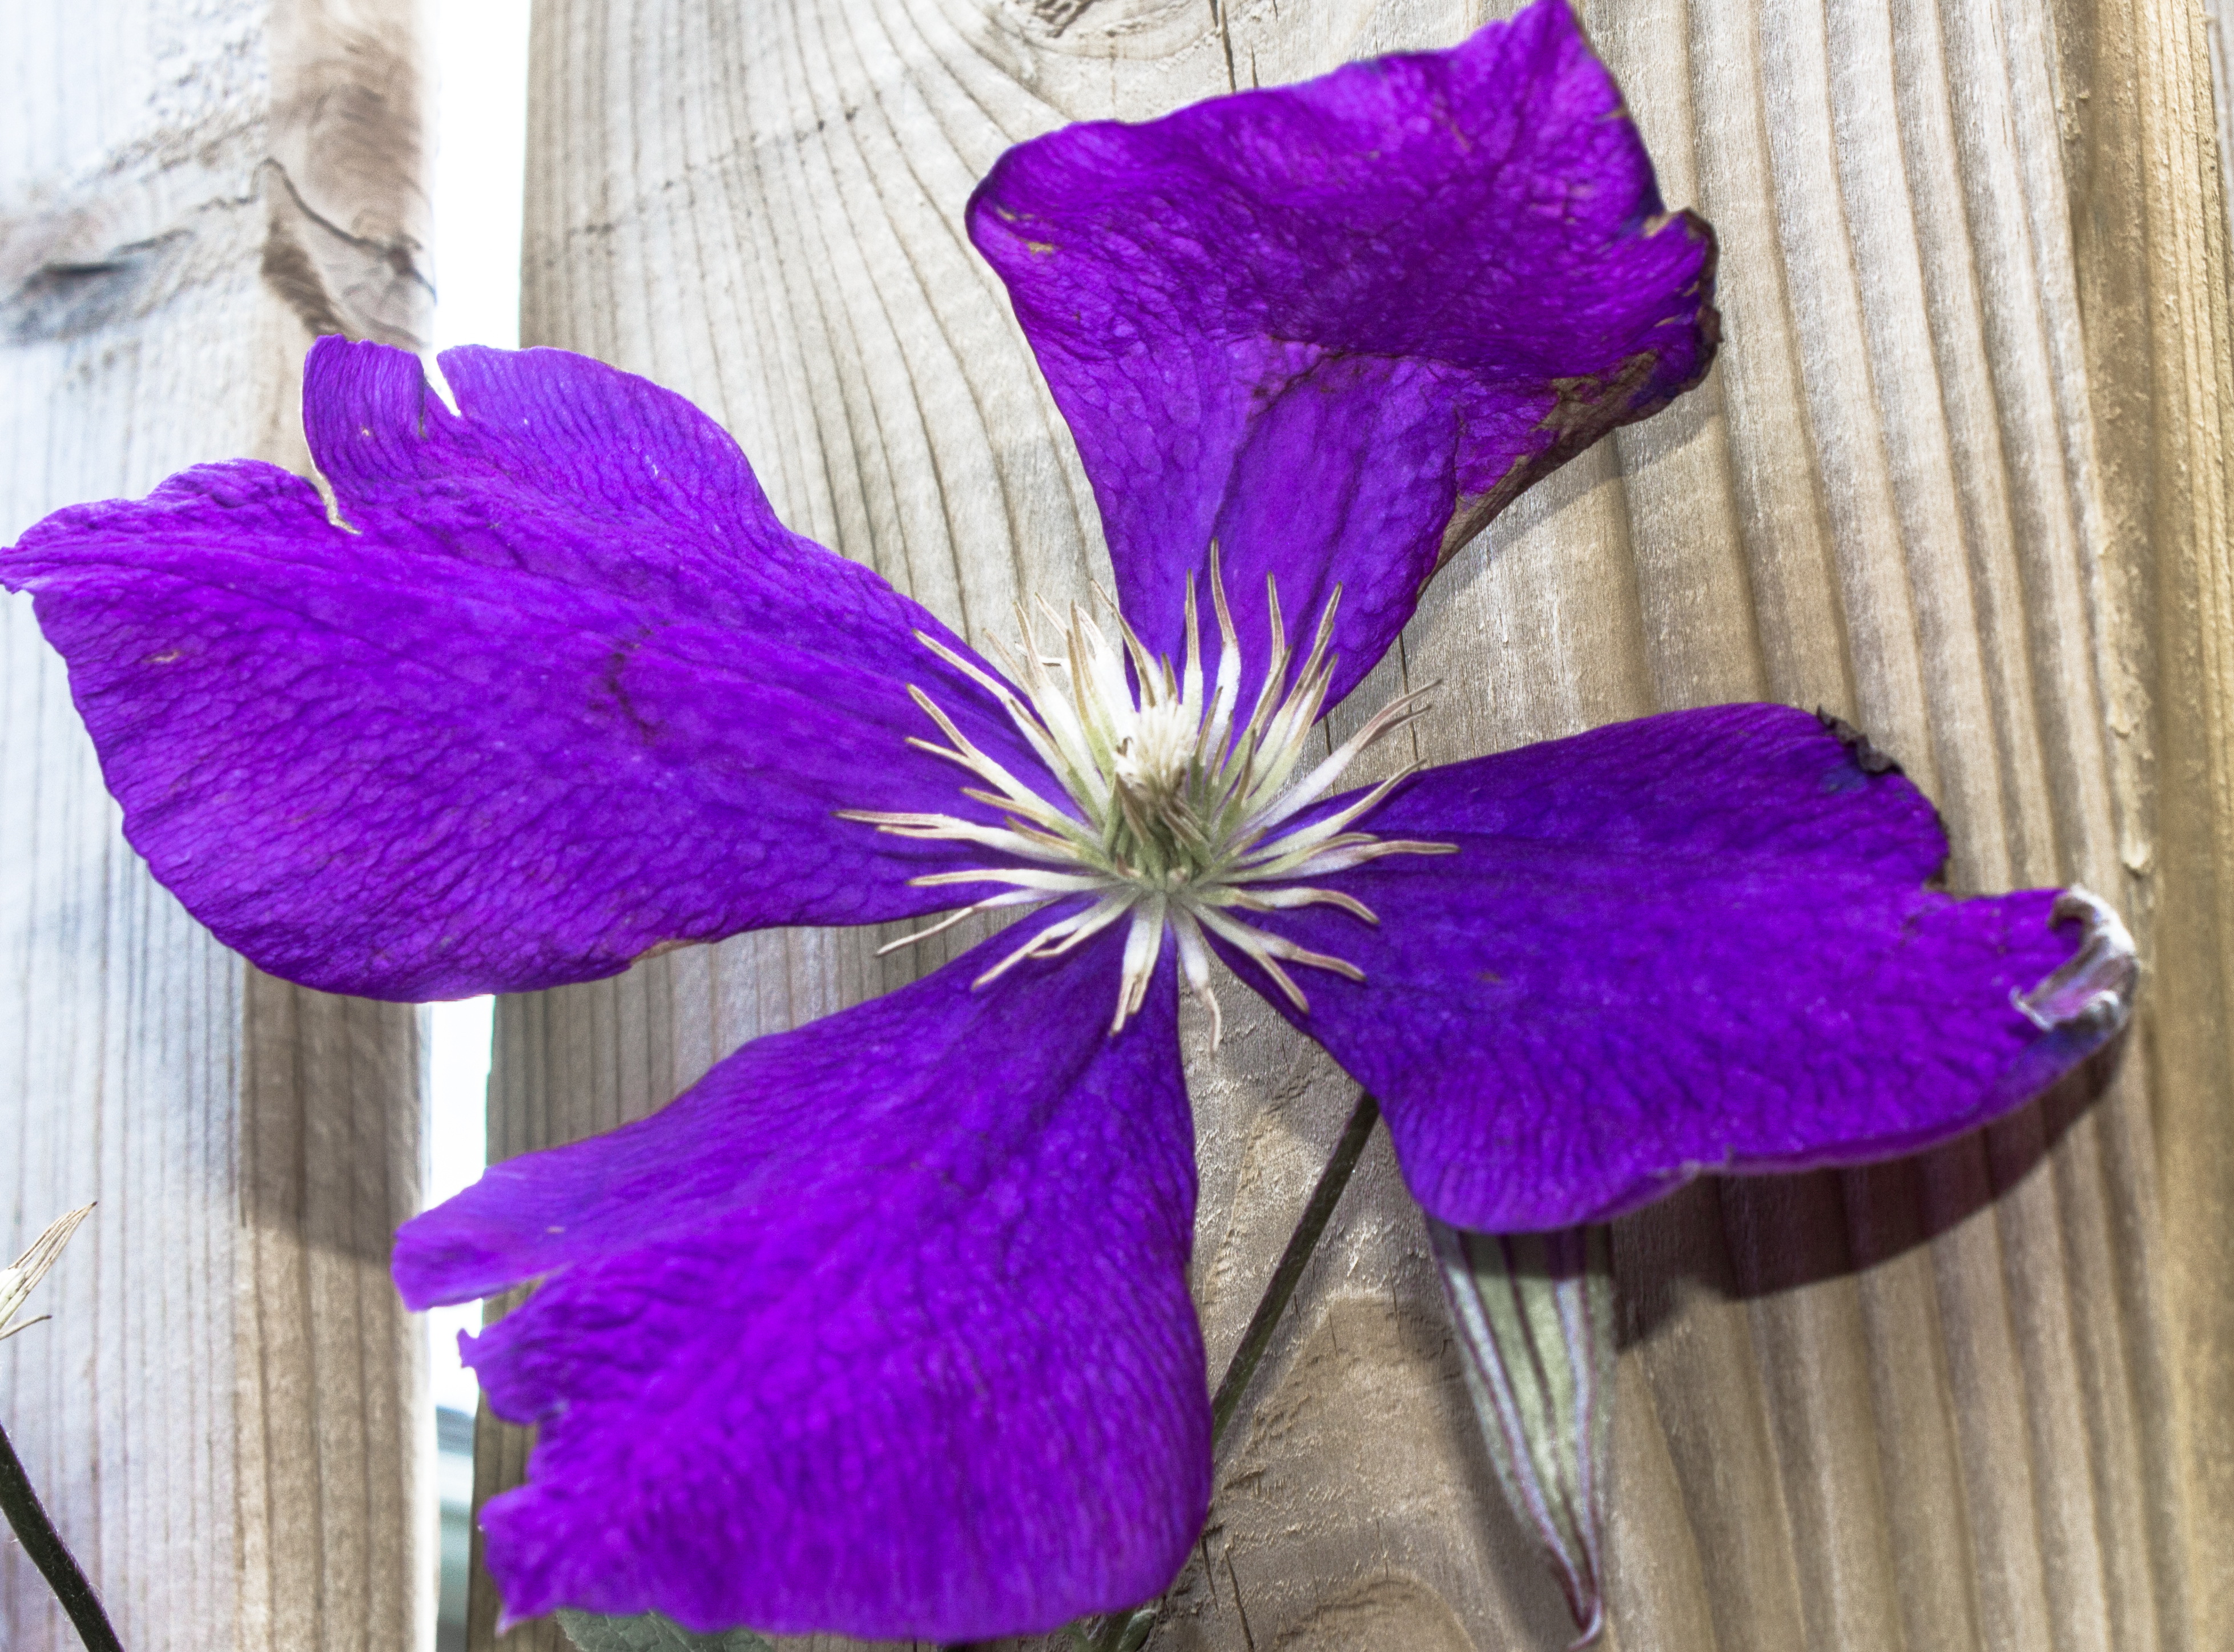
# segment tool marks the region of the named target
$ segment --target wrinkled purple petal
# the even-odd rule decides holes
[[[486,1509],[489,1563],[515,1616],[565,1604],[603,1612],[663,1611],[687,1625],[959,1639],[1050,1629],[1076,1615],[1136,1603],[1169,1583],[1198,1531],[1208,1499],[1208,1411],[1203,1350],[1185,1281],[1196,1185],[1169,955],[1140,1014],[1113,1039],[1107,1031],[1123,937],[1114,929],[1060,963],[1029,963],[978,993],[970,981],[1029,931],[1016,928],[912,986],[800,1030],[750,1043],[658,1115],[598,1139],[500,1163],[476,1186],[402,1230],[394,1272],[412,1306],[467,1299],[539,1277],[536,1294],[470,1344],[468,1356],[500,1415],[542,1426],[527,1484]]]
[[[1456,514],[1475,526],[1532,481],[1619,424],[1649,415],[1703,375],[1715,348],[1712,232],[1695,217],[1665,215],[1641,140],[1564,0],[1545,0],[1451,50],[1365,62],[1299,86],[1214,99],[1146,125],[1075,125],[1009,151],[970,202],[971,237],[1009,284],[1016,313],[1074,433],[1101,510],[1124,609],[1153,649],[1177,654],[1186,576],[1204,572],[1210,540],[1218,540],[1244,644],[1261,660],[1265,573],[1277,572],[1290,630],[1307,630],[1335,583],[1343,585],[1336,697],[1368,672],[1409,615]]]
[[[983,861],[982,851],[898,839],[829,815],[837,806],[964,813],[962,771],[903,744],[935,730],[905,693],[916,682],[1021,775],[1043,774],[996,707],[911,634],[952,635],[872,573],[784,530],[731,439],[683,399],[591,360],[555,351],[454,350],[442,359],[463,417],[433,397],[408,353],[327,339],[306,369],[307,433],[349,528],[333,526],[312,487],[277,467],[243,460],[176,475],[144,501],[84,505],[49,518],[0,557],[0,580],[32,591],[125,814],[125,832],[162,880],[224,940],[276,974],[330,989],[405,1000],[530,988],[611,974],[652,945],[768,924],[866,922],[937,909],[952,897],[905,887],[910,875]]]
[[[1377,927],[1323,906],[1261,919],[1263,925],[1362,968],[1364,983],[1306,970],[1310,1013],[1290,1016],[1382,1100],[1409,1185],[1430,1214],[1456,1227],[1510,1232],[1603,1219],[1659,1196],[1700,1170],[1763,1170],[1856,1162],[1917,1149],[1982,1124],[2038,1092],[2109,1036],[2123,1006],[2072,1002],[2073,1019],[2043,1028],[2015,1004],[2075,954],[2081,925],[2051,921],[2056,891],[1963,900],[1921,886],[1944,861],[1945,840],[1931,806],[1898,773],[1871,773],[1813,716],[1754,704],[1672,714],[1423,773],[1362,825],[1377,835],[1455,843],[1456,855],[1393,857],[1319,880],[1372,908]]]

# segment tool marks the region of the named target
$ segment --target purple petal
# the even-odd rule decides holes
[[[601,1612],[663,1611],[689,1626],[963,1640],[1040,1629],[1153,1596],[1182,1564],[1208,1504],[1208,1413],[1203,1348],[1185,1282],[1196,1185],[1169,955],[1140,1016],[1110,1036],[1122,926],[1059,963],[1028,964],[980,992],[970,981],[1029,932],[1015,928],[916,984],[805,1028],[748,1044],[659,1115],[595,1139],[514,1159],[400,1232],[394,1273],[413,1307],[466,1299],[540,1277],[528,1301],[469,1344],[468,1356],[500,1415],[542,1426],[528,1483],[484,1512],[490,1564],[516,1616],[568,1605]]]
[[[1307,630],[1336,582],[1343,585],[1336,695],[1367,673],[1408,617],[1458,513],[1470,532],[1532,481],[1618,425],[1652,413],[1704,375],[1716,339],[1711,231],[1694,216],[1664,214],[1643,143],[1564,0],[1543,1],[1450,50],[1358,63],[1304,85],[1216,99],[1142,126],[1096,122],[1064,128],[1003,154],[970,205],[971,237],[1009,284],[1016,313],[1074,433],[1102,513],[1124,609],[1154,650],[1175,652],[1183,636],[1182,590],[1218,539],[1244,646],[1260,652],[1265,573],[1277,572],[1291,630]]]
[[[1323,906],[1263,920],[1264,926],[1361,967],[1364,983],[1306,970],[1310,1014],[1290,1016],[1382,1100],[1409,1185],[1428,1212],[1451,1225],[1500,1232],[1604,1219],[1665,1193],[1700,1170],[1769,1170],[1855,1162],[1917,1149],[1980,1125],[2035,1094],[2108,1037],[2130,996],[2130,953],[2031,1001],[2040,1023],[2015,1002],[2075,957],[2080,926],[2054,920],[2056,891],[1963,900],[1921,886],[1943,863],[1946,843],[1931,806],[1909,782],[1800,711],[1747,704],[1671,714],[1424,773],[1361,824],[1377,836],[1454,843],[1453,855],[1393,857],[1316,881],[1365,902],[1378,927]]]
[[[990,700],[914,638],[918,628],[960,646],[939,623],[875,576],[784,530],[731,439],[686,402],[630,375],[560,351],[453,350],[443,360],[462,418],[428,393],[415,357],[381,346],[320,340],[306,369],[305,418],[312,449],[349,527],[333,526],[312,487],[275,467],[244,461],[186,471],[141,501],[85,505],[49,518],[0,557],[0,579],[34,592],[137,849],[198,917],[266,970],[323,989],[406,1000],[531,988],[611,974],[653,945],[769,924],[872,922],[954,904],[905,878],[983,859],[981,850],[894,838],[830,816],[834,807],[965,813],[963,771],[903,744],[935,729],[905,693],[917,682],[1020,775],[1042,774]]]

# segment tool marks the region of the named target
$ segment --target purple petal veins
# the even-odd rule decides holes
[[[1208,545],[1220,545],[1243,637],[1263,634],[1264,574],[1277,571],[1295,631],[1309,636],[1338,582],[1345,590],[1329,702],[1339,701],[1393,643],[1456,525],[1462,538],[1537,478],[1618,425],[1656,410],[1706,372],[1716,339],[1711,230],[1695,216],[1664,212],[1642,141],[1564,0],[1544,0],[1446,52],[1383,57],[1297,86],[1218,98],[1144,125],[1078,124],[1016,147],[999,160],[970,204],[971,237],[1003,278],[1094,486],[1126,613],[1153,652],[1180,654],[1186,578],[1205,579]]]
[[[651,1120],[505,1165],[399,1236],[395,1273],[415,1306],[541,1283],[472,1348],[493,1407],[541,1431],[529,1484],[488,1505],[489,1557],[512,1612],[663,1610],[687,1625],[970,1639],[1042,1629],[1152,1596],[1176,1572],[1205,1513],[1209,1420],[1199,1336],[1185,1289],[1195,1181],[1174,1027],[1178,978],[1206,991],[1213,950],[1382,1097],[1409,1185],[1440,1222],[1477,1231],[1562,1228],[1630,1209],[1697,1172],[1847,1162],[1934,1143],[2032,1095],[2114,1032],[2133,995],[2132,948],[2111,914],[2075,891],[1961,901],[1927,887],[1946,846],[1927,802],[1802,713],[1754,705],[1667,715],[1329,796],[1344,761],[1419,713],[1409,695],[1322,765],[1310,759],[1315,719],[1374,667],[1447,551],[1548,469],[1698,381],[1715,351],[1712,232],[1662,209],[1640,140],[1564,0],[1544,0],[1452,50],[1355,65],[1307,85],[1218,100],[1144,126],[1075,126],[1005,154],[970,203],[970,232],[1006,283],[1097,494],[1122,604],[1119,649],[1073,617],[1065,667],[1042,666],[1029,636],[1007,680],[918,605],[780,525],[733,441],[678,396],[559,352],[450,352],[453,415],[400,352],[322,340],[306,369],[305,425],[338,519],[307,482],[250,462],[190,470],[143,500],[63,511],[0,553],[0,582],[34,592],[135,845],[193,912],[265,968],[317,987],[402,998],[530,988],[611,973],[650,947],[768,924],[877,922],[967,905],[1047,908],[902,992],[740,1051]],[[1203,593],[1220,624],[1190,650]]]
[[[1326,879],[1381,916],[1371,930],[1319,907],[1265,919],[1297,945],[1343,948],[1365,978],[1315,980],[1310,1015],[1291,1017],[1382,1100],[1409,1185],[1430,1214],[1455,1227],[1496,1231],[1543,1230],[1606,1218],[1662,1195],[1702,1170],[1766,1170],[1859,1161],[1918,1149],[1984,1123],[2036,1094],[2114,1033],[2131,999],[2131,951],[2113,917],[2051,890],[1964,901],[1924,886],[1945,861],[1946,841],[1930,804],[1898,772],[1871,772],[1814,716],[1754,704],[1671,714],[1420,774],[1368,820],[1375,833],[1429,836],[1458,847],[1442,859],[1384,859]]]
[[[412,1306],[467,1299],[539,1277],[534,1296],[469,1344],[468,1356],[500,1415],[541,1426],[529,1484],[487,1506],[488,1557],[515,1617],[566,1604],[605,1613],[660,1610],[684,1624],[959,1640],[1042,1629],[1153,1596],[1181,1564],[1207,1507],[1209,1414],[1202,1348],[1185,1277],[1194,1201],[1193,1141],[1176,1043],[1174,971],[1167,960],[1122,1037],[1109,1038],[1101,983],[1115,972],[1119,937],[1107,932],[1069,957],[975,993],[969,987],[1003,937],[911,986],[800,1030],[748,1044],[660,1114],[603,1137],[511,1160],[399,1235],[395,1272]]]
[[[611,974],[652,946],[774,924],[862,922],[922,913],[945,903],[906,879],[962,862],[954,846],[877,837],[831,817],[839,805],[986,812],[955,797],[948,768],[904,743],[922,727],[906,686],[925,684],[987,748],[1060,795],[974,682],[921,647],[918,631],[974,658],[936,619],[874,576],[783,529],[731,438],[682,398],[581,356],[461,349],[442,358],[461,414],[445,408],[406,352],[323,339],[305,369],[305,426],[346,526],[334,525],[310,486],[273,467],[243,460],[185,472],[143,501],[89,505],[57,513],[0,555],[0,580],[35,593],[135,846],[193,913],[266,970],[327,989],[406,1000],[535,987]]]

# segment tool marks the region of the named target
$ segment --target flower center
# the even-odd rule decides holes
[[[1060,801],[1042,796],[975,746],[918,687],[909,690],[951,743],[908,742],[957,764],[981,781],[963,794],[1003,811],[999,828],[947,815],[840,811],[839,815],[899,836],[968,840],[1012,857],[1009,864],[918,877],[916,885],[999,885],[1001,890],[884,949],[911,944],[980,911],[1092,896],[1081,910],[1043,930],[978,978],[981,988],[1027,959],[1059,957],[1122,919],[1129,925],[1112,1033],[1140,1007],[1168,932],[1190,987],[1211,1009],[1215,1044],[1222,1021],[1211,987],[1207,933],[1249,957],[1301,1013],[1310,1002],[1284,966],[1291,963],[1364,979],[1355,966],[1250,925],[1240,915],[1317,904],[1336,905],[1367,924],[1379,920],[1354,897],[1308,881],[1389,854],[1453,852],[1454,845],[1377,839],[1349,827],[1421,765],[1410,764],[1349,804],[1299,825],[1296,819],[1327,795],[1356,757],[1423,713],[1422,689],[1392,701],[1339,748],[1304,769],[1333,670],[1329,648],[1340,590],[1329,603],[1310,650],[1294,678],[1276,589],[1268,578],[1271,644],[1263,684],[1247,722],[1235,727],[1242,659],[1213,545],[1211,587],[1222,646],[1215,677],[1205,682],[1193,579],[1186,597],[1186,656],[1182,669],[1151,656],[1111,600],[1121,647],[1076,606],[1066,623],[1042,604],[1063,650],[1045,657],[1020,606],[1021,649],[1001,652],[1022,695],[919,631],[924,645],[993,695],[1066,793]]]

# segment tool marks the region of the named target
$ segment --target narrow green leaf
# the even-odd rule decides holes
[[[1101,1636],[1095,1643],[1098,1652],[1137,1652],[1145,1643],[1157,1620],[1159,1605],[1153,1603],[1127,1613],[1115,1615],[1105,1621]]]
[[[48,1225],[11,1266],[0,1270],[0,1340],[41,1321],[16,1319],[16,1315],[36,1286],[59,1257],[65,1244],[95,1207],[91,1203],[64,1213]]]
[[[1595,1640],[1603,1628],[1604,1502],[1615,1376],[1611,1270],[1606,1230],[1601,1226],[1515,1235],[1473,1233],[1429,1220],[1428,1227],[1463,1348],[1467,1384],[1493,1462],[1513,1512],[1536,1537],[1562,1583],[1582,1647]]]
[[[555,1615],[565,1635],[581,1652],[774,1652],[768,1642],[753,1631],[740,1629],[713,1635],[701,1635],[687,1630],[658,1613],[636,1616],[604,1616],[561,1609]]]

